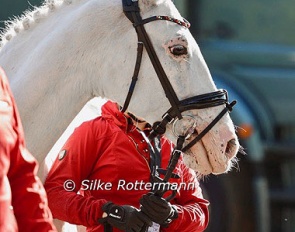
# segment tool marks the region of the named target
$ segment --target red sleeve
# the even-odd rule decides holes
[[[0,156],[0,231],[38,231],[42,232],[55,231],[55,228],[52,223],[52,217],[47,204],[46,194],[40,181],[36,175],[37,171],[37,163],[33,156],[26,150],[23,137],[23,131],[17,109],[4,72],[0,68]]]
[[[203,198],[202,192],[195,172],[184,164],[182,157],[181,157],[175,170],[176,173],[178,173],[181,179],[178,181],[179,187],[178,193],[171,203],[177,208],[178,214],[178,218],[172,221],[168,228],[161,228],[161,231],[165,232],[166,231],[198,232],[204,231],[208,225],[209,217],[209,213],[208,208],[209,202]],[[170,144],[166,139],[166,143],[164,143],[162,149],[162,153],[164,156],[164,162],[167,166],[167,161],[170,156],[170,152],[172,148],[168,149],[168,144]]]
[[[102,199],[96,199],[91,196],[83,196],[78,194],[82,181],[88,177],[98,157],[98,148],[104,146],[94,138],[91,127],[90,122],[86,122],[76,129],[67,141],[53,165],[45,182],[45,188],[47,192],[49,202],[49,206],[53,214],[54,218],[69,222],[73,224],[88,226],[93,226],[98,224],[98,218],[101,218],[103,212],[101,209],[102,205],[106,203],[106,200]]]
[[[194,232],[200,232],[205,230],[208,224],[209,220],[209,213],[208,208],[209,202],[203,198],[201,189],[195,173],[192,169],[187,168],[184,164],[181,164],[182,174],[182,180],[183,188],[180,190],[178,195],[173,203],[176,207],[178,212],[178,218],[172,222],[168,229],[163,229],[163,231],[171,231]]]

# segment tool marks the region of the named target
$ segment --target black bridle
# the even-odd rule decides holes
[[[184,19],[183,21],[166,16],[153,16],[146,19],[142,19],[138,4],[138,0],[122,0],[123,6],[123,10],[126,16],[132,23],[137,33],[138,41],[137,57],[134,72],[127,96],[124,104],[122,110],[124,113],[128,107],[137,81],[141,63],[144,46],[149,56],[166,96],[170,103],[171,107],[162,117],[162,121],[154,123],[152,132],[149,137],[152,141],[157,135],[165,134],[167,124],[171,123],[176,119],[182,120],[182,112],[194,109],[202,109],[222,105],[226,106],[208,126],[195,138],[187,145],[180,150],[185,151],[192,147],[197,142],[228,112],[232,111],[232,107],[236,104],[236,100],[230,103],[228,101],[228,96],[226,90],[220,90],[213,92],[196,96],[182,100],[179,100],[162,66],[157,55],[149,37],[144,27],[145,24],[158,20],[163,20],[170,21],[186,28],[190,28],[190,23]]]

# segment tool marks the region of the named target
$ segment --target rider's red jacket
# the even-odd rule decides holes
[[[18,231],[29,232],[42,232],[55,231],[52,221],[52,217],[47,204],[46,194],[40,180],[36,177],[37,167],[37,163],[31,154],[27,151],[25,147],[22,127],[16,106],[5,75],[0,67],[0,232],[14,232]]]
[[[102,116],[84,123],[75,130],[62,149],[49,173],[45,182],[45,188],[48,195],[49,205],[54,217],[75,224],[81,224],[87,227],[87,231],[96,231],[103,232],[103,226],[97,222],[102,215],[102,205],[109,201],[119,205],[130,205],[139,208],[139,199],[153,188],[158,188],[155,185],[151,186],[150,179],[149,153],[147,144],[142,135],[130,121],[127,116],[118,110],[117,104],[108,101],[102,108]],[[171,223],[168,228],[162,228],[161,231],[172,231],[193,232],[202,231],[206,228],[208,221],[208,202],[203,199],[200,187],[194,172],[187,168],[180,160],[175,171],[182,178],[173,180],[176,186],[180,188],[176,196],[171,202],[177,206],[179,213],[179,217]],[[166,169],[172,146],[168,140],[162,138],[162,167]],[[121,231],[115,228],[114,231]]]

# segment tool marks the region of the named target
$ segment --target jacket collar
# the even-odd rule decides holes
[[[136,129],[135,125],[134,125],[132,120],[130,116],[121,112],[119,108],[121,107],[115,102],[108,100],[102,107],[102,117],[108,120],[112,120],[116,125],[122,129],[127,132],[128,131]],[[147,133],[151,132],[150,131],[150,127],[148,126],[144,131]]]
[[[131,119],[128,115],[126,115],[119,110],[119,106],[118,104],[114,102],[109,100],[102,106],[102,117],[108,120],[112,120],[116,125],[126,131],[127,131],[132,128],[129,127],[131,126],[134,130],[134,126]]]

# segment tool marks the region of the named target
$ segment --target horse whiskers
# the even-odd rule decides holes
[[[238,152],[243,155],[247,155],[247,153],[245,151],[244,146],[243,148],[240,144]]]
[[[232,169],[236,169],[237,172],[240,172],[239,162],[238,164],[239,160],[237,157],[235,157],[229,162],[231,162],[230,166],[228,170],[228,172],[234,170]]]
[[[239,126],[235,125],[235,127],[234,125],[236,133],[238,129],[245,131],[247,131],[245,129]]]
[[[200,181],[204,181],[206,176],[207,176],[209,175],[204,175],[198,172],[196,172],[196,176],[199,182]]]

